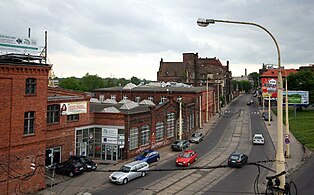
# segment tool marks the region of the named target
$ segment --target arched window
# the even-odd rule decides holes
[[[130,144],[129,142],[130,146],[130,150],[134,149],[138,147],[138,127],[134,127],[130,129]]]
[[[141,145],[148,145],[149,143],[150,132],[150,128],[149,125],[143,125],[141,129]]]
[[[167,116],[167,138],[174,137],[175,123],[175,115],[172,111],[172,113],[168,113]]]

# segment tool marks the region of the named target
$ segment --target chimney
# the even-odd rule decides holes
[[[247,76],[247,69],[245,69],[245,76]]]
[[[227,59],[227,71],[229,71],[229,61]]]

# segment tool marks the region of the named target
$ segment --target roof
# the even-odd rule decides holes
[[[268,70],[261,75],[260,77],[274,77],[278,76],[278,71],[280,70],[276,69],[270,69]],[[280,72],[282,72],[282,76],[285,77],[290,74],[293,73],[299,72],[297,70],[293,69],[284,69]]]
[[[103,112],[110,113],[120,113],[120,111],[116,108],[112,106],[110,107],[105,108],[101,111]]]
[[[113,110],[117,109],[119,112],[120,113],[128,114],[132,114],[146,112],[150,111],[150,108],[146,105],[140,105],[136,107],[132,107],[132,109],[130,105],[127,105],[130,107],[123,109],[120,108],[125,104],[118,103],[116,104],[99,103],[91,102],[90,105],[90,112],[93,113],[98,112],[102,112],[104,113],[105,108],[109,108],[105,110],[108,111],[110,111],[105,113],[118,113]],[[113,112],[109,112],[111,111],[113,111]]]
[[[144,105],[155,106],[155,105],[152,101],[144,99],[144,100],[139,103],[140,105]]]
[[[141,86],[142,87],[138,87],[131,89],[134,92],[176,92],[180,93],[184,92],[189,93],[197,93],[206,90],[206,86],[198,87],[193,87],[189,88],[185,87],[163,87]],[[93,90],[95,91],[109,91],[107,92],[114,91],[131,91],[129,90],[130,89],[126,90],[121,87],[113,87],[109,88],[101,88]],[[211,90],[213,90],[212,86],[208,88]]]

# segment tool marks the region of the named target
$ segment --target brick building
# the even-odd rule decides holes
[[[190,88],[182,87],[160,87],[143,86],[139,87],[119,87],[99,89],[95,90],[95,97],[100,100],[100,103],[94,103],[91,110],[94,114],[94,124],[115,132],[110,136],[101,138],[107,140],[102,142],[102,148],[109,151],[114,150],[115,156],[123,158],[129,158],[138,154],[143,150],[149,148],[156,148],[168,145],[178,138],[179,128],[179,119],[180,101],[182,106],[182,138],[188,138],[196,129],[201,128],[206,121],[207,113],[206,106],[208,106],[208,117],[212,116],[214,112],[214,95],[213,88],[210,87],[208,91],[208,103],[206,103],[207,97],[207,92],[205,87],[194,87]],[[103,151],[102,156],[102,160],[117,160],[112,158],[113,154],[107,156],[107,151]],[[119,124],[119,126],[114,127],[114,124]],[[112,111],[106,111],[109,107]],[[111,142],[107,141],[112,138]]]
[[[166,62],[161,59],[159,69],[157,73],[157,81],[164,82],[180,82],[195,86],[204,86],[208,80],[210,86],[215,87],[215,93],[217,94],[219,88],[219,96],[222,97],[225,101],[230,102],[232,98],[232,74],[229,70],[229,60],[225,66],[221,63],[219,59],[215,57],[213,58],[199,58],[197,53],[183,53],[183,62]],[[219,82],[220,88],[217,85]]]
[[[19,194],[28,192],[32,192],[45,187],[45,181],[43,176],[41,175],[44,171],[43,166],[46,147],[46,125],[48,82],[48,74],[51,66],[47,64],[41,64],[41,57],[35,57],[15,55],[4,55],[0,57],[0,110],[0,130],[1,134],[0,143],[0,160],[2,169],[0,169],[0,190],[2,194]],[[35,168],[31,170],[31,164]]]

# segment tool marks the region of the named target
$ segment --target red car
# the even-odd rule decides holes
[[[198,157],[197,153],[196,153],[192,150],[186,150],[180,154],[177,158],[176,161],[176,165],[179,166],[187,166],[187,167],[191,165],[191,164],[197,160],[197,155]]]

